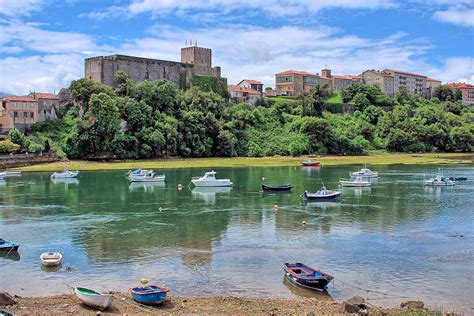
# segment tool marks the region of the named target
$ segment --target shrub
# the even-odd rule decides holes
[[[0,153],[8,154],[11,153],[15,153],[20,150],[21,145],[16,144],[9,140],[3,140],[5,141],[0,141]]]

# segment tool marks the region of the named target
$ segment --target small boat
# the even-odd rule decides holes
[[[147,305],[158,305],[164,302],[170,289],[153,285],[143,287],[137,287],[130,289],[131,295],[135,301]]]
[[[52,179],[65,178],[74,178],[78,176],[79,175],[79,171],[71,171],[67,170],[64,172],[60,173],[54,172],[51,176]]]
[[[294,186],[290,184],[278,186],[274,186],[263,184],[261,184],[262,190],[265,191],[290,191]]]
[[[367,168],[363,168],[358,171],[350,173],[351,176],[354,177],[360,176],[366,178],[375,178],[379,176],[379,173],[376,171],[371,171],[371,170]]]
[[[354,178],[349,179],[351,180],[345,179],[340,179],[340,181],[339,182],[342,187],[368,187],[372,184],[370,183],[372,182],[364,180],[363,177],[359,176],[358,176]]]
[[[62,258],[62,254],[59,252],[50,252],[48,253],[43,253],[40,255],[41,263],[42,265],[47,266],[59,266],[61,263]]]
[[[150,173],[151,172],[153,172],[153,170],[141,169],[142,168],[131,171],[133,170],[131,170],[126,174],[128,175],[139,176],[143,176]]]
[[[85,304],[96,308],[102,310],[104,310],[110,306],[112,302],[113,298],[113,294],[104,294],[94,290],[82,287],[74,287],[74,291],[79,300]]]
[[[6,174],[5,172],[0,172],[0,180],[3,180],[5,178]]]
[[[304,161],[301,161],[302,166],[311,167],[320,166],[321,161],[312,161],[308,159],[309,160]]]
[[[7,176],[21,176],[21,171],[6,171],[4,172],[5,176],[9,177]]]
[[[9,251],[7,252],[17,251],[20,245],[17,243],[7,240],[0,238],[0,251]]]
[[[196,177],[191,180],[192,183],[197,187],[228,187],[233,185],[233,183],[229,180],[231,179],[217,179],[215,178],[216,172],[212,171],[211,172],[207,172],[201,177]]]
[[[312,268],[302,263],[285,263],[283,266],[286,275],[290,281],[301,287],[313,290],[324,291],[327,286],[334,278],[333,276],[328,274]]]
[[[131,182],[161,182],[165,181],[165,175],[162,175],[156,176],[154,172],[152,171],[148,171],[148,172],[141,175],[137,175],[129,174],[129,176],[128,177]]]
[[[461,177],[450,177],[447,179],[454,181],[466,181],[467,179],[467,177],[459,176]]]
[[[304,199],[307,200],[317,200],[334,199],[338,198],[341,194],[341,191],[332,190],[328,190],[324,187],[320,187],[322,188],[315,193],[310,193],[306,191],[303,194]]]
[[[434,178],[432,178],[424,181],[424,185],[427,186],[451,186],[455,185],[455,182],[454,181],[449,179],[450,178],[443,177],[440,175],[438,175]]]

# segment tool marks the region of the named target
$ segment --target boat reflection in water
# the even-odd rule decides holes
[[[6,259],[16,261],[20,261],[20,254],[16,251],[10,251],[12,252],[4,251],[0,251],[0,260],[2,259]]]
[[[132,191],[154,192],[155,188],[164,188],[165,186],[165,182],[163,181],[161,182],[131,182],[129,186],[129,190]]]
[[[370,195],[371,191],[371,187],[343,187],[342,189],[344,194],[347,195],[351,194],[359,197],[365,195]]]
[[[315,207],[320,208],[324,210],[329,209],[340,207],[341,204],[340,201],[317,201],[305,200],[304,202],[304,206],[309,207]]]
[[[207,203],[214,203],[216,198],[216,194],[221,194],[230,193],[232,189],[232,187],[196,187],[190,192],[192,192],[192,196],[200,199]]]
[[[331,301],[333,300],[331,296],[326,290],[322,291],[315,291],[303,288],[300,287],[296,285],[292,279],[285,274],[283,278],[283,282],[282,282],[293,294],[300,297],[309,298],[316,298],[319,300],[324,300]]]
[[[51,182],[55,184],[63,184],[66,186],[72,184],[76,185],[79,184],[79,179],[75,178],[51,178]]]
[[[60,263],[59,265],[55,266],[46,266],[42,264],[41,265],[41,270],[45,272],[57,272],[62,269],[62,264]]]
[[[302,166],[301,169],[304,172],[308,174],[312,174],[319,173],[319,172],[321,168],[320,166],[312,166],[314,167],[308,166]]]

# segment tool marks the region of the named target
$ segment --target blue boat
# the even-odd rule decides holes
[[[313,290],[321,291],[325,290],[327,286],[334,278],[333,276],[328,274],[312,268],[302,263],[285,263],[283,266],[287,279],[296,285],[305,288]]]
[[[131,295],[135,301],[147,305],[158,305],[164,302],[170,289],[153,285],[143,287],[137,287],[130,289]]]
[[[14,242],[2,239],[1,237],[0,240],[0,251],[9,251],[7,252],[17,251],[20,245]]]

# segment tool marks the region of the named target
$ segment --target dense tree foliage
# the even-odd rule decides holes
[[[185,90],[177,90],[171,82],[162,80],[135,83],[120,71],[115,78],[118,86],[114,89],[83,79],[73,82],[70,87],[74,100],[73,104],[60,110],[61,114],[58,119],[35,124],[27,137],[14,128],[10,133],[9,142],[18,145],[2,144],[5,151],[36,151],[47,150],[73,158],[95,159],[100,158],[146,158],[172,156],[190,157],[299,155],[312,153],[350,155],[364,154],[371,150],[418,152],[431,151],[470,151],[474,145],[473,110],[450,97],[442,102],[437,101],[440,97],[431,101],[422,99],[416,95],[410,95],[402,89],[394,99],[383,94],[378,86],[355,84],[341,91],[344,101],[351,103],[355,110],[353,114],[333,114],[326,111],[326,101],[330,95],[327,87],[318,86],[294,99],[282,98],[269,98],[255,104],[227,104],[226,99],[217,93],[192,86]]]

